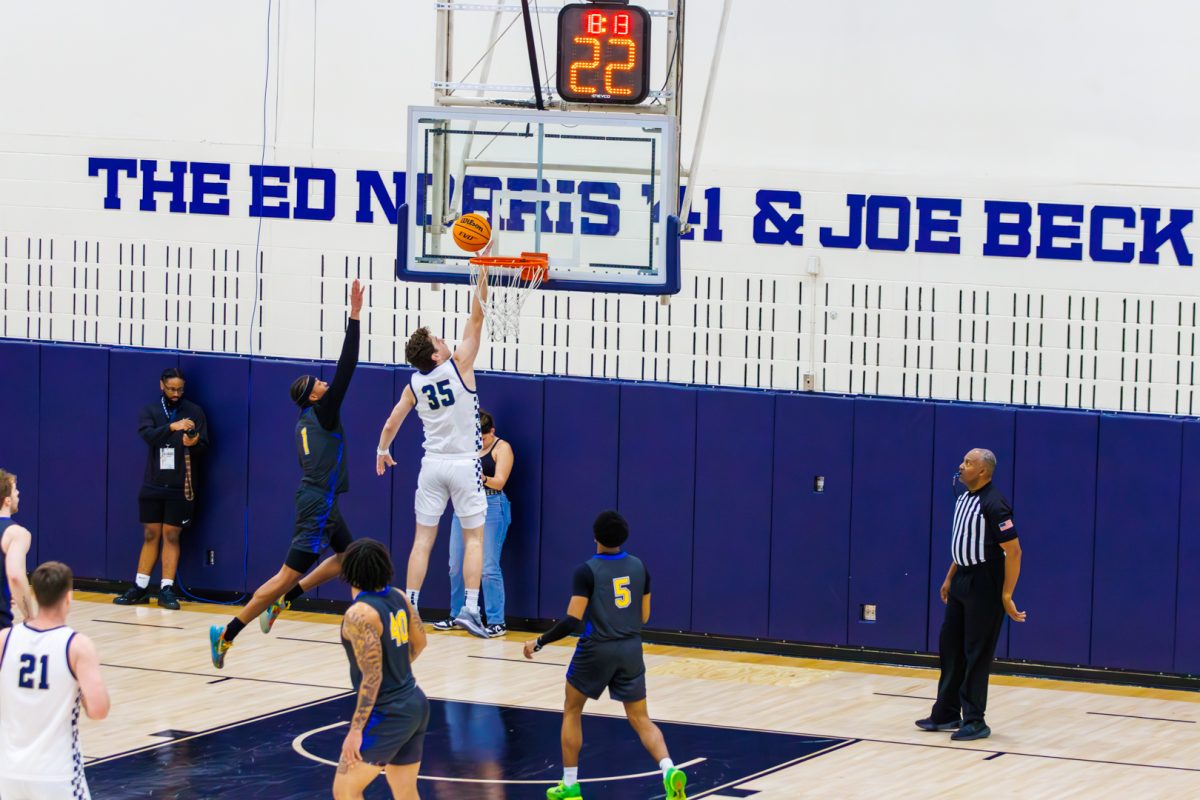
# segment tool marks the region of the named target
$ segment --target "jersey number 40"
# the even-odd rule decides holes
[[[392,613],[390,617],[390,636],[398,647],[409,643],[409,626],[407,614],[398,611]]]

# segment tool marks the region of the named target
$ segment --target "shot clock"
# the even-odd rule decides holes
[[[615,0],[611,2],[572,3],[564,6],[558,15],[558,49],[557,90],[562,100],[573,103],[618,104],[632,105],[642,102],[649,94],[649,62],[650,16],[646,9]]]

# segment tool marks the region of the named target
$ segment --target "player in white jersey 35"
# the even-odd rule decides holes
[[[39,610],[34,616],[0,633],[0,798],[10,800],[86,800],[89,796],[78,739],[78,720],[81,706],[91,720],[105,719],[111,703],[100,673],[98,653],[90,639],[65,625],[72,601],[72,571],[63,563],[51,561],[38,566],[30,579]]]
[[[486,271],[479,282],[462,340],[452,354],[446,342],[423,326],[411,334],[406,349],[406,358],[417,370],[382,429],[377,450],[377,474],[383,475],[388,467],[396,465],[388,450],[406,417],[415,407],[424,427],[424,451],[415,499],[416,533],[407,568],[407,593],[412,606],[417,607],[439,521],[449,500],[463,529],[465,605],[454,624],[481,638],[488,638],[480,617],[479,602],[483,555],[483,535],[487,506],[478,454],[482,444],[475,376],[473,366],[480,344],[484,316],[481,303],[487,300]]]

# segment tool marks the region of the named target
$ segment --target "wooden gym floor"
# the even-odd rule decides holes
[[[650,710],[663,726],[676,763],[692,762],[689,797],[774,799],[913,797],[1200,797],[1200,693],[1000,676],[992,678],[988,717],[992,738],[958,745],[945,734],[919,732],[911,723],[927,713],[935,690],[936,671],[647,645]],[[348,671],[333,614],[288,613],[266,637],[253,624],[241,635],[220,672],[208,662],[207,628],[229,616],[230,608],[189,603],[179,612],[114,606],[109,595],[78,592],[69,624],[95,639],[114,704],[109,720],[83,723],[82,746],[93,793],[98,798],[156,797],[327,797],[337,753],[352,706]],[[414,668],[423,690],[436,704],[423,768],[422,797],[536,799],[559,775],[558,722],[564,670],[571,653],[567,642],[546,648],[532,664],[520,656],[524,633],[488,642],[430,630],[430,646]],[[587,797],[607,800],[662,797],[652,763],[623,722],[621,706],[607,699],[589,704],[581,772]],[[367,797],[387,797],[380,780]]]

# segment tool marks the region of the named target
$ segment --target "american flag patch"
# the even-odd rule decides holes
[[[1010,519],[999,524],[999,531],[1006,531],[1012,529],[1014,525],[1013,521]]]

